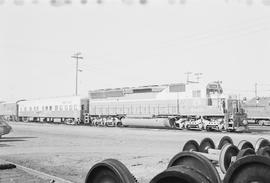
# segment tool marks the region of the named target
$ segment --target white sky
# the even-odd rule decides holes
[[[204,73],[203,80],[209,81],[222,80],[225,93],[234,93],[250,97],[254,96],[254,83],[258,82],[258,95],[270,96],[270,9],[266,0],[227,1],[223,0],[187,0],[185,4],[169,4],[167,0],[153,0],[145,6],[135,3],[131,5],[121,4],[119,0],[107,0],[107,4],[97,5],[92,2],[86,5],[82,5],[74,0],[71,5],[56,7],[51,6],[45,0],[37,4],[26,3],[20,7],[10,3],[5,3],[0,6],[0,100],[9,100],[25,98],[39,98],[57,96],[73,95],[75,88],[75,61],[70,57],[79,50],[84,58],[80,63],[80,69],[84,70],[79,75],[79,94],[86,96],[88,90],[93,89],[184,82],[186,77],[184,73],[188,71]],[[250,6],[246,2],[253,2]],[[110,1],[119,1],[114,3]]]

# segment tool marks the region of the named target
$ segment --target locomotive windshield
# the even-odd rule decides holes
[[[212,82],[214,83],[209,83],[206,88],[206,91],[207,95],[214,94],[222,94],[223,92],[223,90],[219,82]]]

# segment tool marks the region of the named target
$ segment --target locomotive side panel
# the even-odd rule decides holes
[[[129,102],[125,101],[105,102],[100,102],[90,101],[90,115],[118,115],[122,114],[129,115],[192,115],[215,116],[220,116],[224,115],[222,106],[218,104],[218,99],[213,99],[211,105],[208,104],[207,99],[183,99],[179,100],[179,107],[177,104],[177,100],[153,100],[146,101],[131,101]]]
[[[245,107],[244,109],[247,114],[248,118],[251,119],[270,119],[270,109],[269,107],[253,106],[248,106],[250,107]]]
[[[222,116],[224,115],[222,106],[220,104],[221,99],[211,99],[211,103],[209,103],[207,98],[200,98],[196,99],[193,98],[189,99],[184,99],[180,100],[179,104],[179,108],[180,114],[186,116],[186,115],[199,116]]]
[[[244,109],[247,114],[248,119],[262,120],[265,119],[270,120],[270,98],[268,97],[263,97],[259,98],[254,98],[247,102],[243,104]]]
[[[122,115],[120,114],[129,115],[164,115],[164,114],[171,115],[176,115],[177,113],[177,107],[176,100],[161,100],[129,101],[119,101],[99,102],[91,101],[90,99],[90,109],[89,111],[91,115]]]

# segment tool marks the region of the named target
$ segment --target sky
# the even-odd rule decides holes
[[[18,5],[10,1],[0,0],[0,99],[4,101],[22,99],[43,98],[59,96],[70,96],[75,94],[75,60],[70,57],[77,52],[81,52],[83,59],[79,61],[79,67],[82,71],[79,75],[79,95],[87,96],[88,91],[101,88],[110,88],[184,82],[186,81],[186,72],[203,73],[201,82],[222,81],[224,92],[239,95],[243,97],[253,97],[256,83],[259,96],[270,96],[270,63],[270,0],[150,0],[144,5],[139,4],[139,0],[125,0],[130,3],[124,3],[120,0],[103,0],[103,4],[98,4],[93,0],[83,5],[77,0],[70,0],[70,4],[53,6],[49,4],[49,0],[38,1],[26,0]]]

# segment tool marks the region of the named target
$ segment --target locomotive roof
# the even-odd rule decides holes
[[[149,93],[137,93],[130,95],[128,94],[121,98],[123,100],[134,99],[132,100],[137,99],[149,99],[154,98],[156,97],[158,93],[156,92],[153,92]]]
[[[97,99],[101,102],[103,101],[107,101],[107,102],[111,100],[126,100],[124,101],[131,100],[135,100],[148,99],[152,99],[157,98],[155,97],[159,94],[156,92],[151,92],[147,93],[138,93],[126,94],[120,97],[112,97],[96,98],[90,98],[93,99]]]
[[[135,87],[130,87],[114,88],[109,88],[101,89],[91,90],[88,92],[93,92],[108,91],[123,91],[137,89],[153,88],[157,89],[160,88],[160,90],[164,89],[169,86],[178,85],[186,85],[186,83],[173,83],[171,84],[152,85],[139,86]]]

